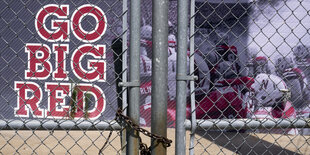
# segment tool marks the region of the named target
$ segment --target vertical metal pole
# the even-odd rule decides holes
[[[177,17],[178,21],[177,26],[177,49],[178,53],[177,58],[177,92],[176,97],[177,95],[176,101],[177,99],[176,112],[176,141],[175,146],[176,144],[176,149],[175,154],[178,155],[185,155],[186,147],[186,134],[185,126],[186,110],[186,97],[187,83],[186,78],[182,78],[187,76],[187,41],[188,19],[188,0],[178,0],[178,8],[177,13],[178,13]]]
[[[128,6],[127,0],[123,0],[123,14],[122,21],[123,19],[122,27],[123,31],[122,42],[122,48],[123,52],[122,57],[122,71],[124,71],[122,74],[122,80],[123,82],[127,82],[127,53],[128,49],[127,42],[128,26],[127,22],[128,10]],[[122,87],[123,92],[122,95],[122,104],[123,114],[126,115],[128,110],[124,109],[128,106],[127,101],[127,91],[126,87]],[[123,129],[121,135],[121,144],[122,154],[125,155],[126,153],[126,145],[127,147],[126,138],[126,129]]]
[[[191,130],[190,139],[189,154],[192,155],[194,154],[194,147],[195,131],[197,127],[196,122],[195,102],[195,91],[194,81],[190,81],[191,102]],[[190,56],[191,54],[190,61],[190,75],[193,75],[194,71],[194,38],[195,20],[195,16],[194,18],[195,10],[195,0],[191,0],[190,7]]]
[[[131,0],[130,7],[131,12],[130,13],[130,66],[130,76],[129,74],[130,79],[130,83],[135,83],[136,85],[132,87],[129,87],[129,96],[128,115],[133,121],[134,123],[139,124],[140,113],[139,109],[140,103],[140,89],[138,85],[140,84],[140,29],[140,0]],[[139,150],[138,148],[139,144],[139,140],[138,138],[139,134],[138,132],[128,128],[127,135],[128,136],[127,143],[128,141],[127,149],[127,153],[130,155],[135,155],[139,154]]]
[[[168,77],[167,79],[168,71],[168,0],[153,0],[152,17],[152,26],[153,24],[152,35],[153,40],[152,49],[153,53],[152,54],[152,97],[151,128],[151,132],[160,135],[167,137],[167,93],[168,93],[167,89],[167,85]],[[161,143],[156,140],[152,139],[151,143],[152,155],[162,155],[166,154],[166,147]]]

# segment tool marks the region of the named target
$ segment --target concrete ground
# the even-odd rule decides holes
[[[0,154],[68,154],[72,154],[76,155],[81,154],[98,154],[99,150],[105,142],[110,131],[99,132],[101,131],[85,131],[87,132],[79,131],[56,131],[52,132],[46,131],[8,131],[0,130]],[[199,154],[310,154],[310,136],[303,136],[299,135],[295,136],[291,135],[290,136],[277,134],[247,133],[238,134],[231,132],[222,133],[214,131],[207,134],[205,131],[197,131],[196,136],[194,150],[196,155]],[[103,153],[106,154],[121,154],[120,132],[113,132],[109,142]],[[168,138],[173,140],[172,146],[167,149],[167,155],[174,155],[175,151],[175,129],[168,129]],[[187,145],[186,154],[188,154],[189,142],[189,136],[190,132],[187,132],[186,136]],[[151,140],[148,137],[142,136],[142,140],[149,145]]]

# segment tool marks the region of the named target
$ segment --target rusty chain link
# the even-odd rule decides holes
[[[144,143],[143,144],[142,140],[140,136],[138,137],[139,139],[139,146],[140,154],[143,155],[151,155],[151,151],[149,147]]]
[[[123,110],[119,108],[116,114],[116,120],[118,123],[122,123],[123,120],[128,126],[137,131],[140,132],[145,135],[151,138],[156,140],[164,145],[164,146],[169,147],[171,146],[172,140],[171,140],[167,138],[150,132],[140,127],[131,120],[130,117],[126,116],[122,114]],[[144,143],[143,143],[141,138],[139,135],[139,148],[141,152],[139,153],[142,155],[150,155],[151,153],[151,151],[149,147]]]

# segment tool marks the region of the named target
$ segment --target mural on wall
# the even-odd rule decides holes
[[[1,18],[1,59],[1,91],[1,117],[9,119],[44,118],[57,119],[109,119],[114,117],[115,101],[116,95],[114,83],[113,64],[113,54],[110,47],[111,42],[115,35],[111,27],[116,20],[121,20],[116,16],[121,14],[123,10],[109,10],[111,2],[101,3],[98,1],[91,4],[81,1],[73,3],[72,2],[57,4],[47,1],[43,4],[34,1],[23,3],[19,0],[6,5],[2,5],[3,15]],[[115,4],[121,8],[121,4]]]

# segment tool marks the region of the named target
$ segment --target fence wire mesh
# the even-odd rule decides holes
[[[120,82],[127,82],[127,56],[127,46],[131,46],[127,36],[127,9],[127,1],[115,0],[42,1],[0,0],[0,105],[0,154],[97,154],[107,140],[108,142],[102,153],[122,154],[125,145],[123,128],[113,120],[118,107],[127,108],[127,88],[118,86]],[[191,121],[184,123],[191,131],[186,140],[191,142],[187,145],[189,154],[309,154],[309,91],[309,53],[310,1],[306,0],[267,1],[263,0],[197,0],[192,2],[191,12],[188,16],[193,27],[189,27],[189,48],[187,55],[188,73],[198,77],[186,91],[188,100],[186,104],[186,118]],[[151,123],[152,49],[152,0],[141,1],[141,27],[140,70],[135,72],[140,72],[140,126],[150,127]],[[177,37],[177,1],[169,1],[168,70],[168,101],[167,112],[168,138],[173,138],[176,118],[176,107]],[[108,130],[115,131],[110,138]]]
[[[123,50],[117,39],[122,37],[126,32],[122,25],[123,17],[127,17],[127,6],[123,8],[123,1],[105,0],[87,1],[83,0],[75,1],[21,1],[0,0],[0,45],[1,49],[0,56],[0,79],[0,101],[1,106],[0,115],[1,126],[0,131],[0,154],[97,154],[107,140],[107,145],[103,149],[103,153],[112,152],[116,154],[122,154],[121,140],[122,128],[113,120],[118,107],[122,108],[122,101],[117,99],[122,95],[122,89],[116,89],[116,85],[122,80],[122,56]],[[110,137],[108,130],[115,131]]]
[[[308,154],[308,147],[309,131],[307,123],[309,119],[309,100],[308,77],[309,33],[309,1],[233,1],[197,1],[193,2],[195,11],[191,15],[191,22],[194,22],[194,33],[190,33],[190,38],[194,39],[194,49],[190,57],[194,57],[195,68],[191,73],[199,76],[195,83],[195,88],[191,90],[191,94],[195,96],[195,104],[191,108],[191,114],[186,117],[197,124],[197,129],[192,131],[191,139],[190,152],[198,154],[229,154],[233,153],[242,154]],[[299,121],[305,122],[300,126],[295,123]],[[253,121],[258,121],[256,126]]]

